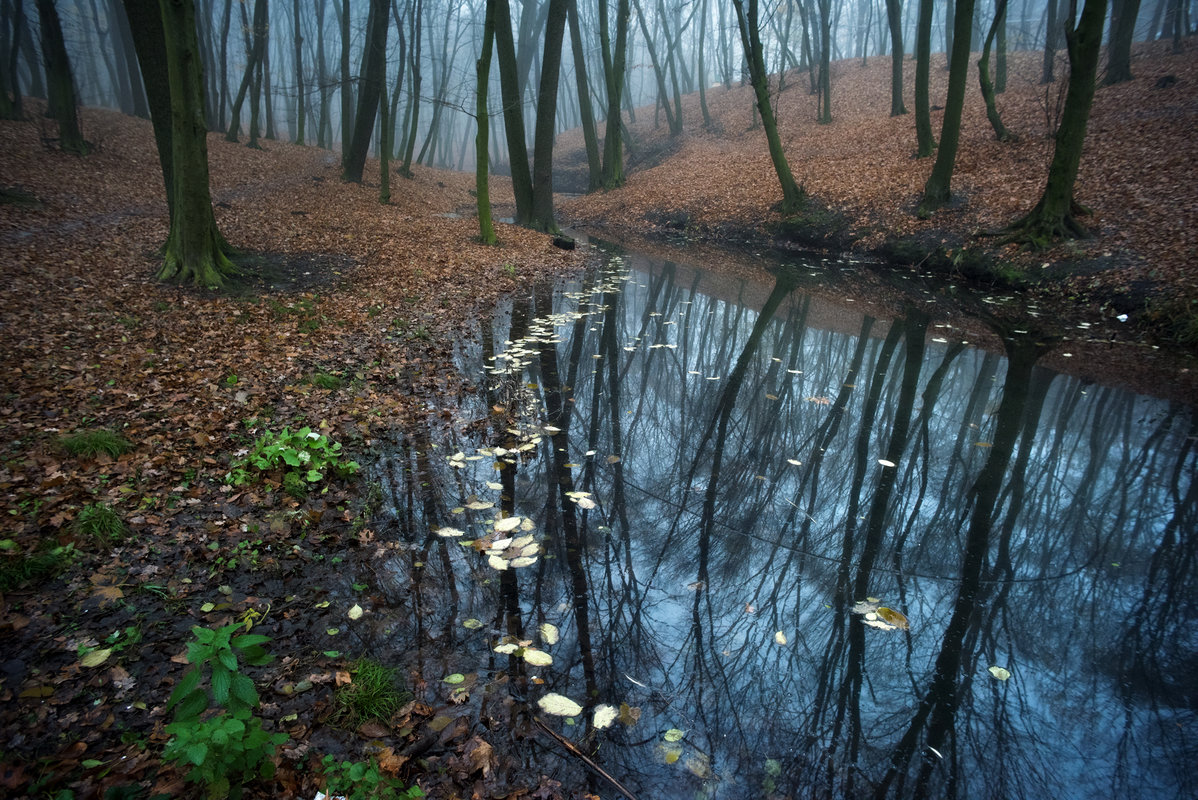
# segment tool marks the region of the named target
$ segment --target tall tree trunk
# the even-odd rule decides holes
[[[229,127],[225,137],[227,141],[234,142],[239,141],[241,108],[249,91],[253,86],[257,68],[265,48],[267,29],[267,0],[255,0],[252,29],[252,44],[247,55],[247,63],[245,72],[237,94],[233,102]],[[253,114],[256,100],[251,97],[251,114]],[[251,136],[256,146],[256,131]]]
[[[299,0],[293,0],[292,4],[294,33],[294,51],[297,106],[296,111],[296,126],[294,132],[294,140],[297,145],[305,145],[305,126],[306,100],[303,67],[303,41]]]
[[[168,61],[165,43],[162,12],[157,3],[148,3],[141,0],[123,0],[123,5],[130,28],[136,55],[143,78],[163,179],[169,219],[174,220],[173,126]]]
[[[821,124],[828,124],[832,122],[831,106],[830,67],[832,41],[831,32],[831,15],[830,0],[817,0],[819,9],[820,52],[819,73],[819,88],[817,121]]]
[[[1130,67],[1130,51],[1141,0],[1112,0],[1111,11],[1111,26],[1109,40],[1107,67],[1103,85],[1111,85],[1131,80],[1133,76]]]
[[[481,241],[485,244],[492,245],[498,242],[493,224],[489,192],[488,169],[489,165],[488,150],[489,120],[487,102],[495,25],[495,0],[485,0],[486,8],[481,53],[476,65],[476,111],[477,129],[475,142],[476,146],[476,197]]]
[[[1088,231],[1076,218],[1076,214],[1085,210],[1074,201],[1073,190],[1079,168],[1095,88],[1106,9],[1106,0],[1087,0],[1075,26],[1072,21],[1076,13],[1076,0],[1070,0],[1069,24],[1065,31],[1066,46],[1070,65],[1070,73],[1060,127],[1056,135],[1056,143],[1044,193],[1035,207],[1024,217],[1012,224],[1009,229],[1013,238],[1042,248],[1058,237],[1075,238],[1088,236]]]
[[[361,66],[357,108],[354,121],[353,139],[349,151],[343,151],[343,181],[361,182],[381,94],[385,89],[386,42],[389,25],[390,5],[389,0],[371,0]]]
[[[766,71],[758,24],[758,0],[748,0],[747,13],[742,0],[733,1],[743,47],[763,127],[765,131],[770,154],[783,194],[780,212],[785,215],[800,211],[806,198],[804,190],[795,182],[782,146],[769,96],[768,77]]]
[[[1045,43],[1043,56],[1041,84],[1047,84],[1055,81],[1055,63],[1060,25],[1058,19],[1058,6],[1059,0],[1047,0],[1046,11],[1047,18],[1045,36]]]
[[[532,228],[542,231],[556,233],[558,229],[554,217],[552,174],[552,159],[556,120],[556,111],[561,59],[561,53],[567,14],[567,0],[548,0],[549,7],[546,23],[544,52],[541,64],[541,77],[538,97],[532,170]]]
[[[341,148],[343,157],[353,138],[353,127],[354,123],[353,114],[354,105],[353,96],[353,88],[350,71],[350,0],[342,0],[339,13],[339,21],[341,37],[340,66],[341,141]]]
[[[606,0],[600,0],[599,7],[601,46],[607,95],[607,105],[604,147],[603,172],[603,187],[609,190],[624,185],[623,150],[621,116],[622,91],[626,75],[627,41],[631,10],[629,0],[618,0],[616,16],[616,37],[614,49],[611,47]]]
[[[933,13],[933,0],[919,0],[916,36],[916,68],[914,94],[915,110],[915,122],[917,138],[917,157],[924,158],[932,155],[936,146],[930,115],[929,81],[930,77],[930,50],[931,28]]]
[[[531,224],[533,199],[532,178],[529,167],[523,115],[522,96],[519,88],[515,44],[512,30],[509,0],[496,0],[494,25],[496,54],[498,61],[510,171],[516,208],[515,217],[516,224],[525,225]]]
[[[412,88],[408,111],[409,125],[405,140],[405,154],[400,173],[410,179],[413,175],[411,168],[418,125],[422,76],[420,65],[422,44],[421,43],[421,20],[423,5],[422,0],[416,0],[411,9],[410,20],[410,35],[412,43],[409,54],[409,68],[410,76],[409,83]]]
[[[231,8],[232,0],[226,0],[222,16],[222,30],[219,59],[220,63],[219,92],[217,123],[217,131],[226,131],[226,114],[229,104],[228,67],[227,50],[231,23]]]
[[[1008,0],[996,0],[995,15],[986,37],[978,66],[980,88],[986,109],[987,117],[995,133],[997,140],[1005,142],[1018,139],[1006,129],[996,106],[994,85],[990,77],[989,64],[992,47],[998,31],[1004,26]]]
[[[887,19],[889,27],[891,42],[891,116],[897,116],[907,113],[903,99],[903,59],[904,51],[902,35],[902,17],[901,0],[886,0]]]
[[[166,65],[142,65],[143,75],[164,66],[168,76],[171,119],[171,148],[173,208],[170,229],[164,251],[163,263],[157,274],[157,279],[220,287],[236,269],[226,255],[226,245],[217,227],[212,206],[209,185],[206,128],[203,118],[201,62],[192,0],[159,0],[164,34]],[[137,4],[138,0],[125,0],[129,5]]]
[[[118,57],[122,69],[126,74],[132,96],[132,113],[140,118],[150,119],[150,113],[142,78],[138,65],[133,38],[127,16],[119,0],[110,0],[108,8],[113,21]]]
[[[954,42],[950,63],[949,83],[937,157],[925,188],[918,212],[921,217],[926,217],[949,201],[951,180],[958,148],[966,82],[968,76],[974,0],[956,0]]]
[[[49,114],[57,121],[60,150],[77,155],[85,155],[89,152],[79,124],[77,109],[78,104],[70,62],[66,49],[60,20],[53,0],[37,0],[42,42],[42,49],[49,89]]]
[[[319,87],[319,113],[317,123],[317,147],[331,149],[332,142],[329,79],[324,43],[324,22],[325,0],[316,0],[316,27],[317,49],[316,57],[317,65],[316,74]]]
[[[594,116],[584,55],[585,47],[582,38],[578,16],[577,0],[568,0],[568,22],[570,29],[576,88],[589,172],[588,190],[598,189],[602,182],[602,166],[600,157]]]

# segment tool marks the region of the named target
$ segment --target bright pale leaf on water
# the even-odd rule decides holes
[[[350,620],[355,620],[359,619],[363,616],[364,612],[360,605],[356,604],[350,608],[347,614]]]
[[[493,507],[494,503],[485,501],[475,500],[466,504],[466,508],[473,510],[486,510]]]
[[[554,645],[559,639],[559,632],[557,627],[549,623],[542,623],[539,628],[542,641],[547,645]]]
[[[438,528],[436,532],[438,536],[445,537],[460,537],[464,535],[464,531],[452,527],[444,526],[439,528]]]
[[[509,655],[514,653],[520,648],[515,642],[506,642],[496,646],[493,649],[496,653]]]
[[[671,743],[680,741],[685,735],[685,731],[675,728],[671,728],[665,732],[663,737],[666,742],[671,742]]]
[[[536,666],[547,666],[553,664],[553,659],[551,655],[535,648],[527,647],[522,650],[522,656],[527,663]]]
[[[885,459],[878,459],[878,463],[882,466],[892,468],[897,466],[895,462]]]
[[[801,466],[801,461],[792,458],[788,458],[787,461],[790,464],[796,466]]]
[[[513,531],[521,525],[522,518],[518,516],[511,516],[496,521],[494,525],[495,531],[500,533]]]
[[[1005,668],[997,666],[991,666],[988,671],[996,680],[1005,681],[1011,677],[1011,673]]]
[[[604,729],[610,726],[619,716],[619,710],[610,705],[604,704],[594,708],[593,725],[596,729]]]
[[[879,618],[899,629],[906,630],[909,628],[909,623],[907,618],[902,613],[887,607],[879,607],[876,611]]]
[[[509,562],[512,568],[520,568],[530,566],[536,562],[536,556],[531,557],[520,557],[513,559]]]
[[[462,622],[463,627],[472,630],[483,628],[483,623],[479,620],[474,618],[469,618]]]
[[[558,716],[571,717],[580,715],[583,710],[581,706],[569,698],[556,693],[548,693],[537,701],[538,706],[546,713]]]
[[[777,631],[774,636],[775,642],[779,645],[787,645],[787,638],[783,631]]]
[[[492,481],[488,481],[486,484],[487,488],[494,490],[499,491],[503,489],[502,483]]]
[[[502,571],[508,569],[508,561],[498,556],[493,555],[488,557],[488,565],[497,570]]]

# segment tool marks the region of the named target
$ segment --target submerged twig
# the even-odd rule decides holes
[[[580,759],[590,768],[606,780],[618,791],[630,800],[638,800],[635,796],[617,780],[599,766],[573,743],[550,728],[538,717],[533,716],[534,721],[537,725],[571,753]]]

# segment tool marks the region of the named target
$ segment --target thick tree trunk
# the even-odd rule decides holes
[[[350,72],[350,0],[342,0],[339,19],[341,38],[340,65],[341,142],[341,148],[343,156],[353,137],[353,110],[354,106],[353,97],[353,88]]]
[[[548,0],[549,6],[546,26],[536,118],[532,172],[532,214],[531,225],[534,229],[554,233],[559,232],[554,217],[552,174],[552,159],[556,119],[556,109],[561,59],[561,53],[567,14],[567,0]]]
[[[87,155],[88,145],[84,140],[79,123],[77,110],[78,104],[70,62],[66,49],[61,23],[53,0],[37,0],[42,42],[42,50],[49,90],[49,109],[47,113],[58,123],[59,147],[65,152],[77,155]]]
[[[495,45],[498,62],[511,177],[516,207],[515,218],[516,224],[529,225],[533,217],[532,207],[533,201],[532,178],[529,167],[523,115],[522,96],[519,87],[518,68],[508,0],[497,0],[495,10]]]
[[[916,68],[914,94],[917,143],[917,157],[922,158],[931,156],[935,150],[936,144],[931,123],[929,90],[930,70],[930,49],[931,26],[933,15],[933,0],[919,0],[916,39]]]
[[[170,84],[168,72],[162,13],[156,3],[147,3],[140,0],[124,0],[123,4],[131,31],[136,55],[143,78],[158,153],[162,172],[169,216],[173,220],[174,197],[172,128]]]
[[[1106,0],[1086,0],[1081,16],[1076,25],[1066,28],[1065,37],[1070,66],[1070,73],[1061,123],[1056,135],[1056,143],[1044,193],[1035,207],[1026,216],[1009,226],[1010,238],[1040,248],[1048,246],[1055,238],[1084,238],[1089,232],[1076,218],[1077,213],[1084,210],[1075,201],[1073,191],[1080,164],[1089,116],[1095,90],[1106,8]],[[1075,7],[1077,0],[1071,0],[1071,6]]]
[[[158,279],[219,287],[236,270],[225,254],[226,245],[217,227],[210,197],[206,136],[203,111],[201,63],[192,0],[159,0],[165,41],[166,69],[170,90],[173,212],[162,265],[157,274]],[[143,74],[148,74],[147,65],[143,64]]]
[[[969,68],[970,46],[974,8],[974,0],[956,0],[954,42],[950,63],[949,82],[939,146],[935,163],[927,182],[918,212],[920,216],[925,216],[947,203],[950,197],[950,185],[958,148],[965,89]]]
[[[1141,0],[1112,0],[1111,13],[1111,25],[1109,39],[1107,67],[1103,85],[1111,85],[1131,80],[1133,76],[1130,67],[1130,51]]]

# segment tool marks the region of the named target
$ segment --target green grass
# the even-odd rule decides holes
[[[42,547],[33,552],[9,556],[0,556],[0,593],[7,592],[27,584],[37,584],[67,569],[76,555],[72,544],[53,548]]]
[[[311,384],[320,388],[331,390],[335,390],[341,388],[343,384],[343,380],[338,376],[334,374],[322,371],[318,371],[310,375],[308,379]]]
[[[79,533],[93,538],[102,543],[112,543],[119,542],[124,536],[126,532],[125,526],[119,515],[110,507],[102,503],[87,505],[81,510],[75,521],[75,528]]]
[[[63,447],[69,454],[82,457],[93,457],[103,454],[115,458],[131,450],[133,445],[126,439],[111,431],[104,429],[84,431],[61,438],[61,443]]]
[[[387,720],[412,696],[400,687],[397,678],[397,670],[386,667],[369,658],[362,658],[351,667],[352,682],[339,687],[334,694],[334,702],[337,707],[335,718],[347,728],[356,728],[364,722],[372,720]]]

